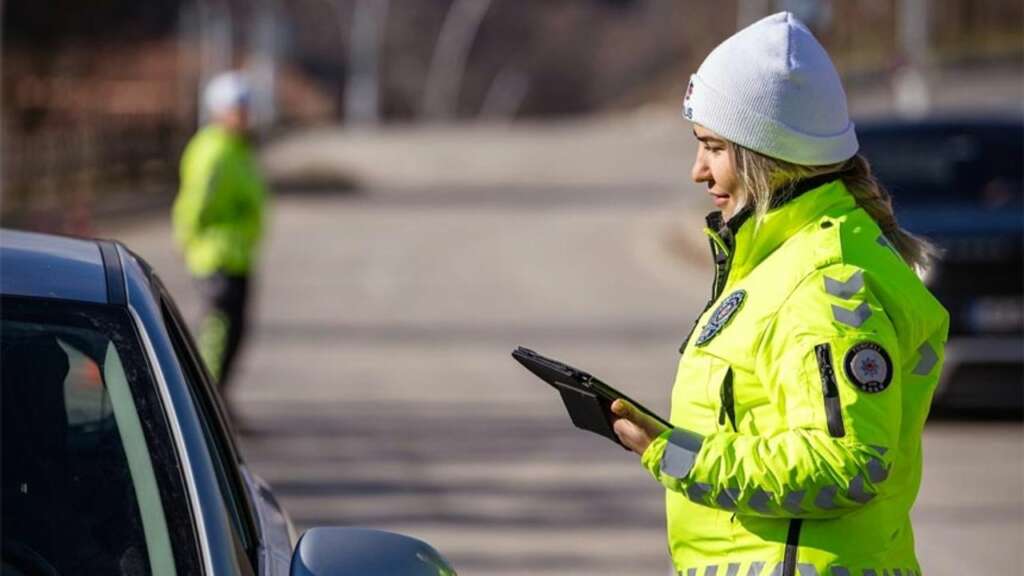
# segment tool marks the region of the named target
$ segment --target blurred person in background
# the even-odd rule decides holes
[[[668,538],[675,569],[682,575],[920,575],[910,517],[922,475],[921,433],[942,365],[949,316],[915,274],[929,264],[932,247],[898,227],[888,196],[861,155],[840,79],[827,53],[803,24],[785,11],[766,18],[735,34],[713,50],[690,80],[682,114],[692,122],[699,146],[691,178],[705,184],[718,211],[708,217],[708,229],[717,270],[712,299],[684,345],[672,397],[671,428],[667,429],[620,399],[614,403],[616,433],[667,491]]]
[[[217,382],[226,405],[230,407],[226,394],[236,357],[246,329],[247,302],[263,229],[266,191],[250,142],[249,106],[251,90],[246,78],[238,72],[228,72],[213,78],[205,88],[204,101],[209,121],[189,142],[182,157],[180,169],[180,189],[173,207],[172,217],[175,239],[183,252],[187,266],[200,285],[205,307],[198,334],[200,351],[211,374]]]

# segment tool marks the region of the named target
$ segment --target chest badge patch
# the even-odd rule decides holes
[[[886,351],[879,345],[873,342],[861,342],[852,347],[846,354],[844,362],[846,375],[853,384],[865,392],[876,393],[885,390],[891,383],[893,372],[892,362]]]
[[[746,296],[746,290],[736,290],[725,298],[714,311],[708,319],[707,323],[701,331],[696,342],[696,346],[702,346],[706,344],[716,336],[729,322],[742,306]]]

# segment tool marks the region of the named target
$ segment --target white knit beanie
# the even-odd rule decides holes
[[[242,72],[225,72],[219,74],[209,81],[204,92],[204,102],[207,110],[211,115],[216,116],[234,108],[247,105],[251,95],[251,91],[247,77]]]
[[[765,18],[736,33],[713,50],[691,78],[684,101],[683,116],[728,140],[768,156],[801,165],[822,165],[840,162],[852,157],[859,149],[853,123],[849,120],[846,97],[838,74],[827,53],[807,28],[789,12],[781,12]]]

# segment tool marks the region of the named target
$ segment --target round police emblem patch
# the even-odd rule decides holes
[[[846,375],[853,384],[862,390],[869,393],[876,393],[885,390],[891,382],[893,373],[893,367],[889,355],[881,346],[873,342],[861,342],[851,348],[847,353],[844,361]]]
[[[745,290],[737,290],[732,293],[723,300],[710,316],[707,323],[701,331],[696,342],[696,346],[703,346],[712,339],[725,327],[742,305],[745,299],[746,294]]]

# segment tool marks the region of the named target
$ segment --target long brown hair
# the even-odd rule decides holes
[[[890,195],[872,173],[869,162],[860,154],[840,163],[817,166],[799,165],[766,156],[737,144],[729,142],[729,152],[733,157],[738,180],[745,194],[740,199],[741,206],[751,204],[758,222],[769,211],[774,195],[789,194],[793,185],[801,180],[821,175],[836,173],[856,200],[857,204],[873,218],[887,239],[901,256],[905,262],[919,272],[926,270],[939,253],[935,246],[925,239],[910,233],[900,227],[894,214]]]

